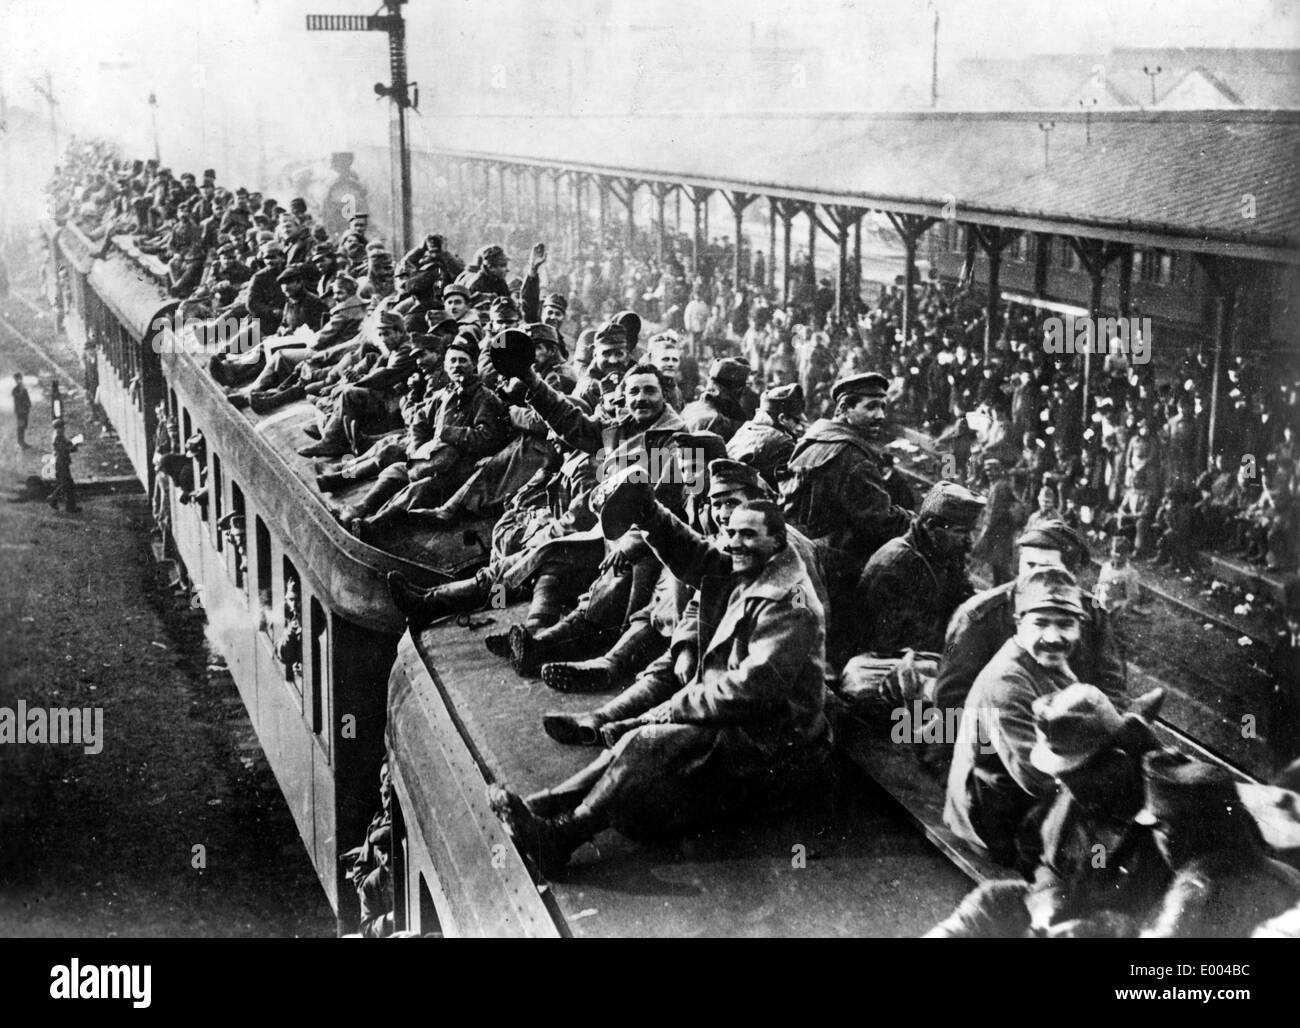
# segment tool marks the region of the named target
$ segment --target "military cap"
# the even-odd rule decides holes
[[[457,335],[462,325],[456,318],[442,310],[432,309],[425,312],[425,322],[430,332],[439,335]]]
[[[784,416],[795,416],[805,413],[805,400],[802,388],[798,383],[790,383],[766,390],[761,394],[759,407],[770,414]]]
[[[1074,576],[1063,568],[1053,567],[1040,567],[1027,572],[1018,579],[1015,586],[1015,612],[1017,616],[1040,610],[1055,610],[1069,613],[1082,618],[1085,612],[1082,603],[1082,593]]]
[[[455,283],[448,283],[442,287],[442,296],[444,300],[451,295],[458,295],[464,298],[467,304],[470,300],[470,292],[466,286]]]
[[[1142,762],[1145,802],[1143,808],[1133,817],[1136,823],[1147,826],[1159,824],[1217,821],[1244,811],[1233,776],[1225,769],[1196,760],[1184,754],[1163,749],[1148,752]]]
[[[742,388],[747,382],[752,370],[747,362],[738,358],[730,357],[715,359],[710,368],[709,379],[729,388]]]
[[[342,284],[345,288],[354,293],[359,290],[359,284],[353,276],[341,272],[336,274],[331,278],[330,283],[332,285],[336,283]]]
[[[388,253],[387,246],[381,241],[376,239],[366,243],[366,250],[368,254],[380,252]]]
[[[710,462],[727,457],[726,442],[721,436],[714,432],[708,431],[681,431],[673,434],[671,438],[680,448],[697,451],[703,454],[706,466]]]
[[[600,327],[595,333],[592,342],[594,346],[620,346],[627,347],[628,343],[627,333],[623,326],[612,321]]]
[[[1075,529],[1064,522],[1052,520],[1041,523],[1025,531],[1016,541],[1018,547],[1032,547],[1060,551],[1067,563],[1080,564],[1089,557],[1089,547],[1083,536]]]
[[[994,457],[988,457],[983,460],[983,467],[986,473],[991,474],[1002,473],[1005,469],[1005,465],[1001,459]]]
[[[889,386],[889,380],[885,375],[875,372],[868,372],[843,378],[834,383],[831,390],[832,402],[838,402],[841,397],[848,395],[878,397],[886,396]]]
[[[203,176],[205,180],[215,180],[216,176],[216,171],[210,168],[203,171]]]
[[[378,320],[379,327],[386,328],[396,329],[404,334],[406,330],[404,317],[395,311],[389,310],[385,310],[380,312]]]
[[[1031,706],[1035,721],[1036,741],[1030,755],[1031,763],[1042,772],[1053,776],[1079,768],[1106,746],[1124,725],[1123,717],[1104,693],[1094,685],[1076,682],[1060,691],[1038,697]]]
[[[507,315],[519,316],[519,311],[518,306],[512,298],[503,296],[497,296],[490,304],[489,312]]]
[[[246,187],[240,186],[235,191],[234,195],[238,198],[247,198],[250,194]]]
[[[307,210],[307,205],[305,200],[300,197],[294,197],[290,203],[290,210],[300,213],[305,213]]]
[[[627,346],[630,351],[637,347],[642,326],[642,318],[631,310],[624,310],[614,315],[611,319],[611,324],[622,326],[627,338]]]
[[[273,241],[267,241],[261,247],[259,253],[261,257],[279,256],[283,257],[286,253],[284,247],[277,242]]]
[[[313,248],[313,255],[317,256],[336,255],[336,250],[333,244],[328,241],[322,241],[315,244]]]
[[[595,329],[587,328],[580,333],[575,346],[574,361],[580,367],[586,366],[590,361],[596,333]]]
[[[300,263],[287,266],[278,276],[277,283],[285,283],[293,281],[302,281],[306,276],[307,270],[305,265]]]
[[[762,492],[758,471],[754,466],[730,459],[713,459],[708,465],[709,482],[707,494],[712,495],[738,488],[742,488],[757,492]]]
[[[562,294],[552,292],[547,294],[542,303],[542,307],[554,309],[567,314],[568,306],[567,298]]]
[[[598,510],[602,532],[606,539],[615,540],[623,536],[650,508],[655,498],[646,467],[638,463],[624,468],[599,483],[590,493],[589,504],[593,510]]]
[[[935,484],[926,495],[918,511],[920,517],[932,516],[947,522],[950,527],[970,528],[974,526],[986,504],[985,500],[959,484],[947,481],[942,481]]]
[[[489,342],[488,352],[493,368],[505,378],[519,378],[533,365],[535,356],[535,346],[532,338],[527,332],[512,328],[499,333]]]
[[[535,342],[542,342],[554,347],[559,346],[559,335],[552,326],[542,323],[533,323],[526,326],[526,331]]]
[[[446,351],[459,350],[469,355],[472,361],[477,363],[479,352],[478,339],[473,333],[459,332],[446,343]]]
[[[394,260],[392,254],[386,251],[377,251],[369,254],[368,262],[371,267],[377,270],[388,270],[393,268],[394,264]]]
[[[180,180],[183,182],[187,180],[192,182],[196,180],[195,175],[189,172],[185,172],[180,176]]]
[[[219,247],[217,251],[219,256],[228,256],[237,255],[238,250],[234,243],[228,242]]]
[[[499,245],[494,244],[483,247],[479,252],[478,261],[479,265],[484,267],[490,264],[504,262],[507,258],[504,249]]]

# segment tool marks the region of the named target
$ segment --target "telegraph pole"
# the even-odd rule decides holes
[[[390,146],[395,173],[394,217],[400,226],[400,243],[403,253],[413,247],[411,170],[407,124],[407,108],[418,108],[418,84],[408,82],[405,43],[405,23],[400,10],[407,0],[384,0],[385,15],[306,15],[307,31],[383,31],[388,34],[391,84],[377,83],[374,88],[376,95],[389,98],[393,104],[394,114]]]
[[[931,107],[936,109],[938,96],[938,63],[940,14],[936,4],[934,12],[932,52],[931,87]]]

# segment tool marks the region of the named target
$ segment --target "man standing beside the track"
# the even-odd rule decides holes
[[[13,409],[16,425],[16,435],[18,446],[22,449],[30,449],[29,445],[25,439],[25,435],[30,417],[31,405],[30,395],[25,387],[22,373],[14,373],[14,385],[11,392]]]

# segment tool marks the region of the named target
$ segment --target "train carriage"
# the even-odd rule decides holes
[[[342,930],[354,926],[358,904],[338,857],[359,842],[378,804],[378,774],[383,758],[386,684],[404,622],[387,594],[386,572],[399,569],[416,581],[433,584],[482,560],[482,546],[457,539],[445,550],[408,548],[417,555],[435,553],[423,562],[385,553],[352,537],[333,519],[315,488],[312,463],[295,454],[312,411],[305,403],[263,419],[234,409],[206,370],[206,356],[175,336],[177,302],[167,296],[165,268],[124,238],[115,239],[80,272],[73,263],[74,246],[59,234],[61,261],[73,265],[76,285],[65,290],[69,330],[78,342],[94,341],[100,373],[99,399],[143,483],[152,487],[156,407],[164,402],[183,442],[199,436],[192,497],[165,479],[166,523],[175,549],[209,620],[211,639],[224,657]]]

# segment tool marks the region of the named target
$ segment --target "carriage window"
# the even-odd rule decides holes
[[[231,519],[227,533],[227,539],[231,546],[231,554],[235,572],[235,585],[242,590],[246,589],[245,582],[247,570],[246,537],[246,509],[242,490],[233,480],[231,486],[232,502]]]
[[[269,532],[261,518],[255,517],[255,553],[257,581],[257,600],[263,609],[269,611],[273,601],[273,573],[271,555],[271,541]],[[264,622],[263,627],[269,630],[270,625]]]
[[[278,643],[279,654],[284,668],[285,679],[301,693],[303,680],[303,624],[304,618],[303,597],[300,577],[293,563],[286,556],[282,561],[283,589],[282,612],[283,625]]]
[[[327,613],[314,596],[310,601],[311,669],[311,683],[310,714],[312,731],[319,736],[323,726],[324,693],[329,679],[328,658],[328,628]]]
[[[224,531],[220,525],[224,514],[223,481],[223,473],[221,460],[218,455],[212,454],[212,468],[209,480],[209,488],[210,506],[213,512],[212,523],[214,527],[213,536],[215,547],[219,553],[224,552]],[[173,401],[175,396],[173,391]]]
[[[180,428],[181,432],[180,438],[178,441],[180,446],[183,451],[189,438],[192,434],[192,423],[190,414],[187,409],[182,408],[182,412]]]

